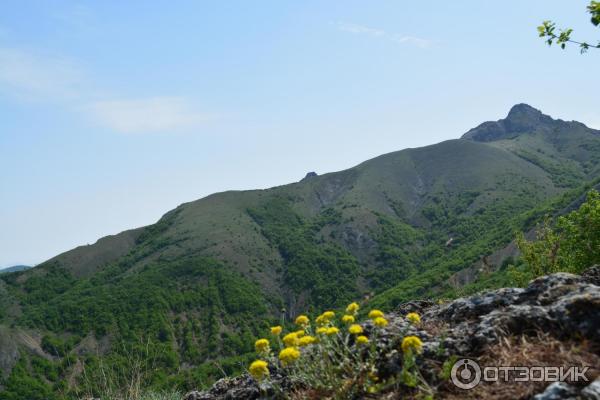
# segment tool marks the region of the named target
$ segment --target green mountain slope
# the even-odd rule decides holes
[[[301,310],[338,306],[376,292],[374,303],[389,307],[409,297],[445,295],[456,289],[452,277],[513,240],[515,230],[527,230],[548,210],[559,209],[581,193],[582,187],[600,176],[600,133],[577,122],[557,121],[526,105],[516,105],[504,120],[485,123],[465,134],[462,139],[386,154],[344,171],[305,178],[300,182],[264,190],[219,193],[175,208],[154,225],[121,233],[62,254],[29,271],[2,275],[0,283],[0,334],[22,349],[24,368],[42,385],[64,385],[50,389],[59,393],[87,386],[79,367],[63,367],[50,377],[34,372],[32,361],[40,357],[55,366],[67,359],[79,366],[83,361],[93,375],[101,361],[116,364],[123,362],[126,353],[146,339],[157,353],[157,372],[153,374],[154,385],[198,386],[220,374],[213,361],[218,360],[229,373],[236,368],[236,355],[252,352],[248,345],[267,315],[274,321],[291,318]],[[5,379],[19,379],[7,373],[17,362],[8,360],[5,369]],[[27,332],[27,341],[16,332]]]

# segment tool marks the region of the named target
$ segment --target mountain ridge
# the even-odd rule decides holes
[[[133,346],[133,338],[142,337],[156,341],[155,347],[168,356],[161,370],[184,388],[219,375],[213,361],[220,360],[231,373],[240,360],[237,355],[251,353],[251,339],[265,322],[262,316],[274,323],[290,319],[303,310],[334,308],[365,296],[381,308],[390,308],[410,298],[451,296],[460,290],[460,280],[452,278],[511,243],[515,231],[528,231],[546,214],[562,209],[579,196],[591,182],[600,177],[600,134],[582,124],[555,120],[528,106],[518,105],[509,112],[511,123],[502,125],[504,131],[492,141],[481,140],[479,126],[459,138],[423,147],[387,153],[346,169],[263,190],[228,191],[187,202],[166,213],[157,223],[99,239],[96,243],[64,252],[28,271],[9,274],[0,278],[0,325],[41,332],[52,343],[58,342],[66,354],[74,351],[85,360],[87,342],[121,340]],[[473,270],[467,283],[497,285],[504,283],[501,269],[504,258],[494,257],[496,264],[490,266],[491,277]],[[181,363],[190,367],[184,373],[175,367]],[[484,128],[483,140],[490,137]]]
[[[554,119],[548,115],[544,114],[539,110],[525,103],[521,103],[513,106],[505,118],[495,121],[487,121],[471,129],[460,138],[464,139],[487,142],[513,138],[523,133],[531,132],[532,130],[541,129],[547,130],[556,128],[562,125],[571,128],[575,127],[588,129],[596,134],[600,135],[600,130],[593,129],[578,121],[564,121],[560,119]]]
[[[320,179],[325,178],[333,174],[343,174],[355,169],[359,169],[364,165],[385,157],[394,156],[401,152],[417,151],[434,146],[438,146],[444,143],[462,139],[467,140],[486,143],[514,138],[541,123],[545,128],[554,124],[582,127],[592,133],[600,135],[600,130],[596,130],[576,121],[565,121],[558,119],[553,119],[539,110],[524,103],[520,103],[511,108],[506,118],[495,121],[485,122],[463,134],[460,139],[450,139],[439,143],[417,148],[409,148],[386,153],[360,163],[347,169],[318,175],[310,173],[300,181],[276,186],[266,189],[234,190],[214,193],[202,198],[180,204],[175,209],[201,201],[208,201],[215,196],[224,196],[231,193],[246,193],[272,191],[298,184],[305,183],[310,180],[313,184]],[[130,246],[124,246],[129,249],[133,244],[131,238],[148,226],[144,227],[129,229],[119,233],[102,237],[93,245],[79,246],[75,248],[81,250],[95,246],[102,247],[99,242],[110,242],[112,246],[120,242],[110,238],[125,237]],[[318,197],[322,207],[328,205],[328,196]],[[107,260],[101,260],[100,264],[123,255],[122,251],[113,257],[107,256]],[[74,249],[60,254],[44,262],[48,262],[73,251]]]
[[[32,268],[31,266],[23,265],[15,265],[13,266],[7,267],[0,269],[0,273],[5,273],[16,272]]]

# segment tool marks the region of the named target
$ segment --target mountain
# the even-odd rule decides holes
[[[525,104],[518,104],[511,109],[506,119],[484,123],[463,135],[463,139],[492,144],[497,147],[505,149],[536,165],[553,176],[555,183],[567,186],[575,184],[581,179],[596,176],[600,171],[600,165],[598,155],[598,139],[600,131],[591,129],[579,122],[573,121],[554,120],[540,111]]]
[[[0,274],[3,273],[16,272],[25,270],[31,268],[30,266],[22,265],[17,265],[15,266],[8,267],[1,269],[0,270]]]
[[[269,189],[218,193],[180,206],[164,215],[156,224],[114,235],[56,256],[32,270],[0,277],[0,334],[21,351],[23,361],[29,353],[58,362],[68,354],[86,363],[89,377],[100,368],[91,353],[116,363],[126,357],[123,349],[137,349],[141,338],[152,341],[160,372],[155,385],[170,384],[189,389],[218,377],[220,368],[231,374],[251,351],[252,338],[264,327],[265,316],[272,322],[290,319],[302,310],[333,308],[367,295],[380,307],[390,308],[409,298],[451,296],[462,290],[458,276],[483,261],[488,271],[470,273],[469,283],[485,285],[501,285],[503,257],[495,257],[492,264],[486,258],[509,245],[516,231],[531,229],[543,216],[568,206],[600,177],[600,132],[577,122],[558,121],[525,104],[514,105],[505,119],[481,124],[459,138],[430,146],[388,153],[343,171],[319,175],[311,173],[299,182]],[[81,381],[81,370],[63,369],[52,382],[68,382],[73,388],[93,384]],[[6,358],[4,370],[23,370],[17,360]],[[39,377],[40,384],[49,385],[48,378]]]

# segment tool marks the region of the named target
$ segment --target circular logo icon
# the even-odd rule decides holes
[[[453,384],[459,388],[467,390],[471,389],[478,385],[481,380],[481,369],[477,363],[469,359],[461,359],[454,364],[451,371],[451,379]]]

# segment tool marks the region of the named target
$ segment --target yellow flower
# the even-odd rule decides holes
[[[348,329],[351,334],[357,335],[362,333],[363,332],[363,328],[359,325],[357,324],[353,324]]]
[[[258,340],[255,343],[255,348],[258,353],[267,353],[269,350],[269,341],[266,339],[263,338]]]
[[[292,332],[284,336],[283,339],[282,339],[286,347],[293,347],[297,345],[298,339],[296,332]]]
[[[421,319],[418,313],[412,312],[406,315],[406,319],[411,323],[415,325],[420,323]]]
[[[374,319],[373,323],[378,327],[384,327],[388,325],[388,321],[384,318],[382,317],[378,317]]]
[[[373,310],[371,310],[368,315],[369,318],[373,319],[381,317],[385,316],[384,315],[382,311],[375,309]]]
[[[379,379],[379,378],[375,372],[369,372],[368,375],[369,379],[373,381],[373,382],[377,382]]]
[[[282,327],[280,326],[273,326],[275,327],[271,327],[270,330],[272,334],[277,336],[281,334],[282,330]]]
[[[316,333],[319,334],[326,334],[328,328],[324,327],[320,327],[316,329]]]
[[[335,313],[332,311],[327,311],[319,315],[315,320],[315,321],[319,326],[323,326],[329,324],[331,320],[335,317]]]
[[[305,331],[303,330],[299,330],[294,332],[295,333],[297,338],[300,338],[304,336],[305,335]]]
[[[268,362],[261,360],[257,360],[253,362],[252,362],[249,368],[250,373],[253,378],[259,381],[269,376]]]
[[[330,327],[328,328],[327,328],[325,333],[330,336],[333,335],[335,335],[339,333],[339,329],[336,327]]]
[[[320,315],[316,317],[315,321],[317,325],[321,326],[326,324],[326,321],[325,323],[323,315]]]
[[[335,317],[335,313],[332,311],[326,311],[322,314],[325,319],[329,321]]]
[[[353,302],[346,307],[346,312],[350,314],[356,314],[356,313],[359,309],[360,308],[358,303],[354,302]]]
[[[308,317],[305,315],[301,315],[296,318],[295,322],[297,325],[304,326],[308,325],[309,321],[310,321]]]
[[[279,359],[281,362],[283,366],[285,366],[293,362],[299,358],[300,356],[300,351],[295,347],[288,347],[284,349],[279,353]]]
[[[351,324],[355,322],[355,317],[351,315],[344,315],[342,318],[342,322],[347,324]]]
[[[370,341],[369,340],[368,337],[364,336],[365,335],[361,335],[356,337],[356,343],[361,345],[366,344]]]
[[[422,342],[418,337],[414,336],[406,336],[403,340],[401,346],[403,352],[414,351],[418,353],[422,352]]]
[[[298,345],[302,347],[305,346],[315,343],[317,340],[315,337],[308,335],[301,337],[298,342]]]

